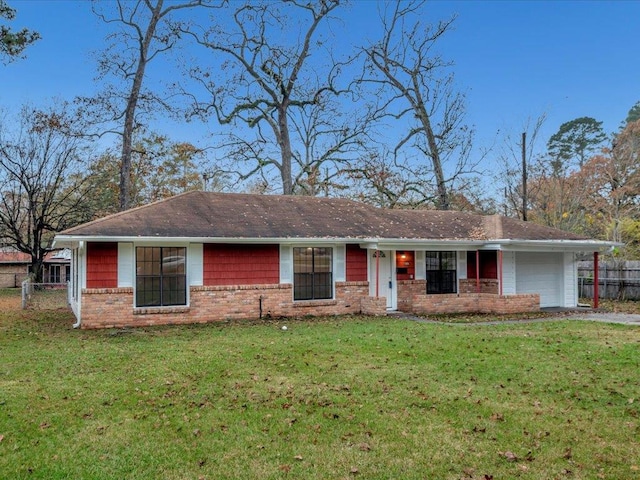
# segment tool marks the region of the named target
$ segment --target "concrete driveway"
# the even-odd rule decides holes
[[[583,313],[577,312],[559,317],[557,319],[578,320],[584,320],[607,323],[614,323],[640,326],[640,315],[636,314],[617,313],[599,312],[590,311]]]
[[[640,314],[634,314],[601,312],[590,309],[585,309],[582,311],[573,309],[551,308],[547,309],[543,308],[542,310],[548,313],[557,313],[557,316],[551,315],[547,317],[529,318],[515,318],[512,320],[504,320],[481,322],[472,322],[468,323],[460,322],[444,322],[401,312],[390,312],[387,314],[391,317],[406,319],[424,323],[435,323],[459,326],[471,326],[511,324],[526,323],[535,323],[564,320],[589,321],[640,326]]]

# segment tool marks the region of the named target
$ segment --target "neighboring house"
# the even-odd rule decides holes
[[[44,283],[60,283],[60,284],[69,282],[71,277],[71,249],[61,249],[49,252],[46,254],[43,262],[43,274],[42,278]]]
[[[19,287],[23,281],[29,277],[29,270],[31,263],[31,256],[25,253],[17,251],[11,248],[2,248],[0,251],[0,288],[10,288]],[[67,283],[70,279],[71,249],[62,249],[46,253],[43,263],[43,272],[42,281],[46,283]]]
[[[92,328],[202,322],[265,317],[344,314],[349,313],[382,314],[391,309],[422,314],[446,312],[481,312],[510,313],[537,310],[542,306],[574,307],[578,304],[576,254],[580,252],[597,252],[611,247],[612,243],[590,240],[574,234],[509,218],[451,211],[397,210],[381,209],[345,199],[191,192],[84,224],[55,235],[55,246],[71,248],[70,300],[79,327]]]
[[[10,248],[2,248],[0,251],[0,288],[14,288],[20,286],[22,282],[29,276],[29,268],[31,261],[30,255],[20,252]]]

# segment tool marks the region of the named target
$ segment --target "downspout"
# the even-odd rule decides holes
[[[72,272],[71,276],[72,280],[75,280],[73,288],[77,289],[76,308],[76,322],[72,326],[75,330],[81,326],[81,314],[82,292],[82,269],[80,268],[81,260],[80,252],[84,249],[84,241],[80,241],[75,253],[72,257],[72,265],[75,271]]]
[[[499,266],[498,264],[499,288],[499,294],[501,298],[503,295],[503,251],[499,249],[498,254],[498,258]]]
[[[476,250],[476,293],[480,293],[480,259],[479,250]]]
[[[598,263],[599,257],[599,252],[595,251],[594,254],[594,289],[593,308],[596,309],[599,307],[599,267]]]

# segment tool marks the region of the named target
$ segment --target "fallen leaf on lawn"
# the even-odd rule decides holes
[[[287,473],[291,470],[291,466],[286,464],[284,464],[279,466],[279,470],[283,471],[283,472]]]
[[[507,452],[499,452],[500,455],[504,457],[507,461],[514,462],[518,460],[518,457],[514,453],[510,451],[505,451]]]
[[[44,422],[39,425],[40,429],[44,430],[45,429],[49,428],[51,426],[48,422]]]
[[[490,418],[493,421],[504,421],[504,417],[503,414],[497,413],[493,413]]]
[[[301,455],[298,455],[294,456],[294,459],[300,461],[304,460],[303,459],[303,456]]]
[[[4,438],[4,435],[0,435],[0,442],[2,442]]]
[[[359,449],[362,451],[369,451],[371,450],[371,446],[367,443],[362,443],[359,445]]]
[[[350,472],[351,474],[355,475],[359,473],[359,470],[355,467],[351,467]]]

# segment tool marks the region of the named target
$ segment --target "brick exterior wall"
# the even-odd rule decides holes
[[[22,281],[23,281],[29,276],[28,265],[12,264],[0,264],[0,288],[12,288],[20,286]]]
[[[363,297],[361,302],[362,308],[361,313],[366,315],[385,316],[387,303],[386,297],[371,297]]]
[[[190,287],[190,306],[133,308],[133,288],[123,288],[84,289],[82,295],[82,328],[105,328],[197,323],[260,318],[260,303],[262,303],[262,317],[291,317],[350,314],[355,313],[384,314],[385,308],[380,309],[381,301],[386,307],[386,299],[372,299],[368,296],[369,286],[368,282],[336,282],[336,299],[328,300],[293,302],[292,285],[286,284],[215,286]]]
[[[461,313],[487,313],[506,314],[536,311],[540,310],[540,298],[538,294],[499,295],[493,293],[475,293],[475,280],[473,293],[441,294],[426,295],[426,280],[398,281],[398,310],[407,312],[422,314]]]
[[[480,283],[480,293],[488,293],[497,295],[499,292],[499,283],[497,279],[491,279],[481,278],[479,283]],[[467,278],[469,279],[459,279],[459,293],[478,293],[477,290],[476,279]]]

